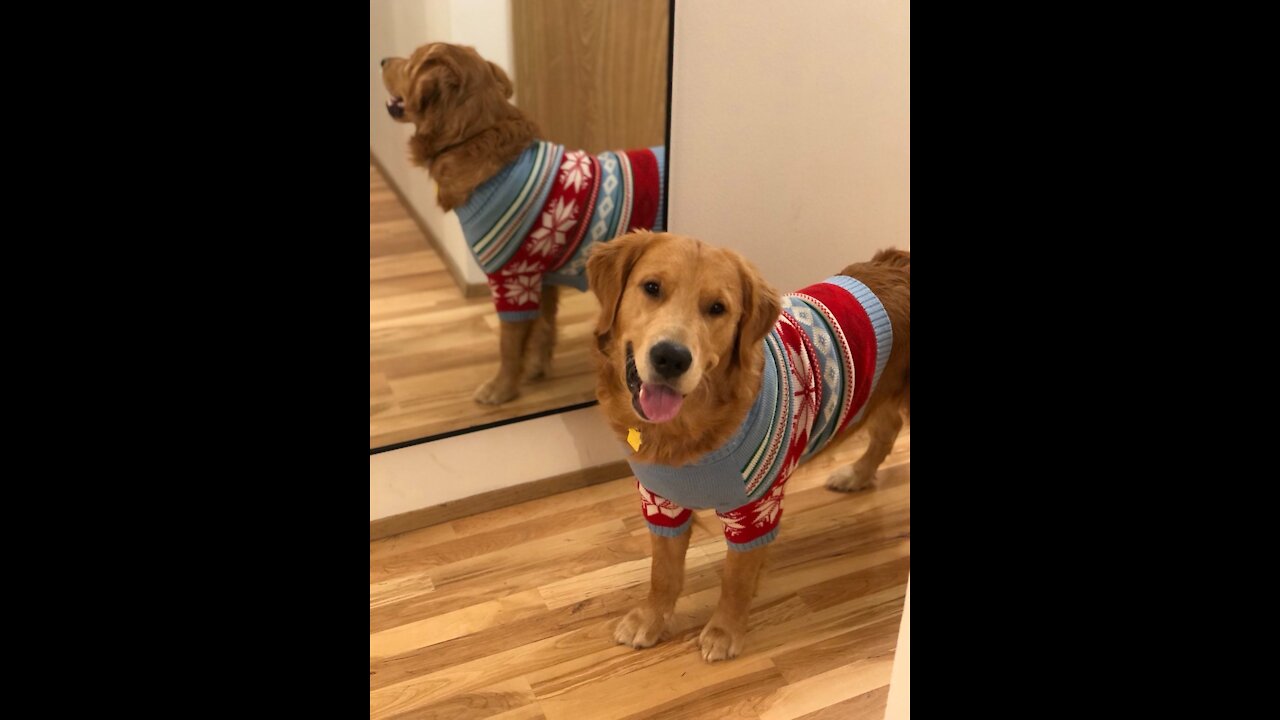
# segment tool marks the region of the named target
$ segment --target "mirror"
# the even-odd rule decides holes
[[[593,404],[595,380],[588,349],[599,305],[585,287],[586,248],[636,228],[665,227],[666,144],[670,10],[668,0],[582,3],[569,0],[372,0],[370,14],[370,451],[377,452]]]

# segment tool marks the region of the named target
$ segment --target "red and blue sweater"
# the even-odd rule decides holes
[[[665,154],[663,147],[602,153],[594,157],[581,150],[566,151],[564,146],[539,140],[530,145],[522,155],[472,192],[466,203],[456,209],[466,241],[486,274],[499,317],[510,322],[536,318],[543,284],[570,285],[586,291],[585,264],[589,246],[638,229],[661,231]]]
[[[669,537],[684,533],[692,517],[691,509],[715,508],[730,548],[742,552],[768,543],[776,536],[782,512],[784,485],[798,463],[825,447],[843,429],[861,418],[892,350],[892,324],[881,302],[865,284],[849,276],[836,276],[783,297],[780,319],[765,340],[765,362],[758,396],[736,433],[720,448],[690,464],[676,467],[630,460],[642,500],[642,511],[652,532]]]

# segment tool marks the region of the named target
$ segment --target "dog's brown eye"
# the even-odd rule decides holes
[[[709,313],[714,316],[722,315],[726,310],[723,304],[719,302],[716,302],[711,305],[709,309]]]
[[[644,284],[643,288],[646,293],[651,296],[656,297],[659,295],[660,287],[658,283],[653,281],[649,281]]]

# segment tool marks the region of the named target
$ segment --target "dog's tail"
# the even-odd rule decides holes
[[[876,252],[871,261],[874,264],[880,264],[895,267],[901,267],[910,270],[910,252],[893,248],[888,248]]]

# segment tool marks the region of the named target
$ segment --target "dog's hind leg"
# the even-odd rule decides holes
[[[515,322],[500,320],[500,367],[495,377],[481,385],[473,395],[475,401],[482,404],[501,404],[516,397],[525,348],[535,321],[531,320]]]
[[[845,492],[860,490],[873,485],[877,469],[891,451],[903,424],[903,419],[899,409],[901,403],[899,398],[887,398],[871,410],[864,423],[870,434],[870,443],[864,455],[851,466],[842,467],[833,472],[825,485],[830,489]]]
[[[556,341],[556,319],[559,297],[559,287],[554,285],[544,285],[542,289],[539,318],[535,319],[526,349],[524,380],[536,380],[545,377],[549,369]]]

